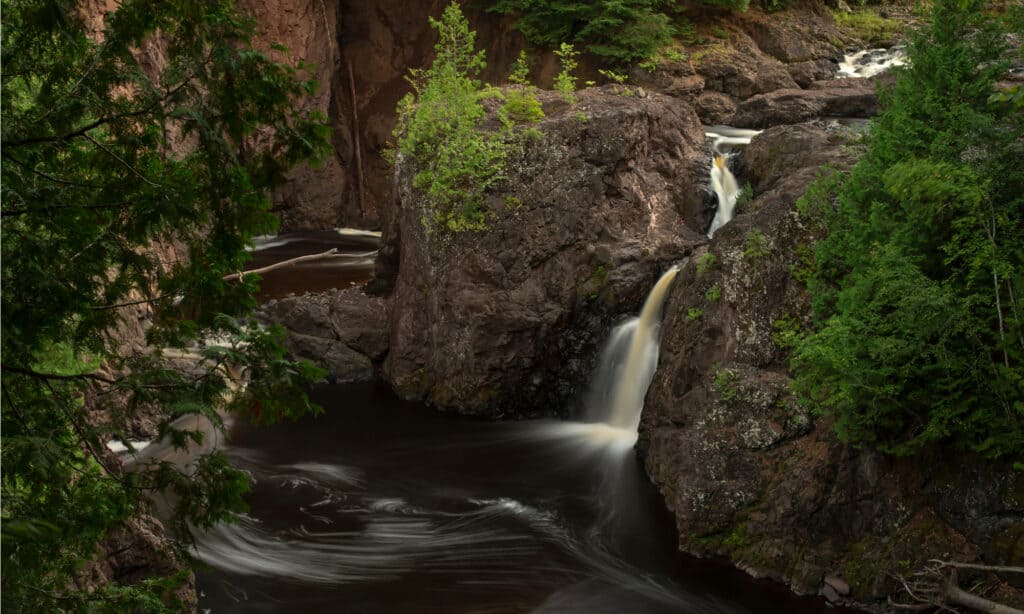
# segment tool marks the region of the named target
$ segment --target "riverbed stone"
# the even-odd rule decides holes
[[[396,183],[397,224],[385,228],[384,243],[401,259],[390,300],[390,351],[384,363],[384,375],[404,397],[423,400],[443,409],[488,416],[563,413],[582,390],[601,342],[614,321],[637,310],[661,271],[705,240],[697,231],[706,223],[699,187],[705,141],[698,117],[689,104],[663,95],[625,96],[614,86],[577,92],[575,105],[555,104],[561,98],[555,93],[540,92],[547,117],[536,126],[540,136],[523,141],[522,152],[508,161],[508,179],[487,198],[487,231],[451,233],[424,224],[431,206],[411,184],[416,170],[406,159],[399,160]]]

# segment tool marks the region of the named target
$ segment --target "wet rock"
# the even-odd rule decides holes
[[[836,74],[837,68],[837,63],[829,58],[821,58],[816,60],[808,60],[787,65],[787,70],[796,83],[802,88],[807,88],[816,81],[831,79]]]
[[[703,240],[693,229],[705,224],[698,187],[704,138],[697,115],[685,103],[654,93],[645,98],[618,95],[614,87],[578,92],[575,108],[555,104],[557,95],[541,93],[544,108],[551,111],[538,127],[542,135],[525,143],[522,154],[509,161],[507,182],[488,197],[488,231],[453,234],[426,229],[422,221],[429,204],[410,186],[414,168],[399,163],[397,185],[398,224],[383,237],[400,257],[400,267],[390,302],[390,349],[383,372],[401,394],[455,411],[493,416],[562,412],[586,379],[598,345],[615,319],[638,308],[663,267],[681,257]]]

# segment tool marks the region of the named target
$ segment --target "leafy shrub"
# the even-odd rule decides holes
[[[575,95],[577,78],[573,74],[576,69],[578,64],[577,60],[578,52],[574,50],[573,45],[563,42],[555,53],[559,60],[560,66],[560,71],[556,77],[554,84],[555,90],[559,92],[565,100],[571,103],[575,103]]]
[[[770,253],[768,241],[765,235],[759,229],[753,228],[748,231],[745,239],[743,256],[748,259],[755,259],[765,257]]]
[[[935,0],[930,24],[910,36],[908,67],[901,69],[871,132],[868,151],[845,180],[822,182],[835,188],[830,198],[820,194],[801,203],[802,215],[818,216],[824,236],[816,248],[808,286],[813,298],[815,330],[798,342],[792,359],[799,394],[813,409],[835,415],[837,430],[844,440],[900,455],[914,454],[927,445],[948,444],[993,458],[1024,459],[1024,261],[1024,167],[1024,119],[1016,108],[987,104],[994,84],[1004,70],[1002,34],[981,1]]]
[[[670,42],[673,33],[669,18],[663,13],[655,10],[659,0],[495,0],[488,10],[501,13],[519,15],[517,26],[531,44],[555,48],[564,42],[578,44],[588,52],[614,64],[622,64],[649,57],[660,47]]]
[[[413,69],[408,79],[414,89],[399,102],[396,130],[399,152],[415,161],[420,170],[413,178],[413,187],[425,193],[432,209],[426,220],[431,226],[452,231],[481,230],[486,228],[483,206],[485,191],[503,178],[508,148],[499,134],[481,130],[479,124],[486,114],[480,102],[484,89],[476,77],[485,65],[484,51],[475,51],[475,35],[457,4],[453,2],[445,10],[440,20],[430,19],[430,26],[439,32],[435,61],[428,69]],[[527,117],[535,116],[536,111],[525,95],[515,101],[509,116],[514,112]]]
[[[716,256],[710,252],[706,252],[698,258],[697,263],[696,270],[698,274],[703,274],[711,270],[716,266],[718,261]]]

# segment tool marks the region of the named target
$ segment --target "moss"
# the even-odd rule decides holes
[[[839,11],[833,12],[833,18],[838,25],[849,30],[851,34],[863,42],[870,45],[879,45],[890,42],[894,37],[903,31],[903,23],[897,20],[885,18],[870,10],[864,9],[849,13]]]
[[[736,398],[738,391],[737,384],[741,377],[739,372],[723,367],[716,370],[713,382],[713,387],[723,401],[730,401]]]
[[[748,231],[745,239],[743,256],[748,259],[755,259],[765,257],[770,253],[768,239],[759,229],[753,228]]]
[[[604,264],[600,264],[595,267],[590,276],[577,287],[577,295],[591,301],[596,300],[607,283],[608,271]]]
[[[705,296],[706,300],[710,302],[716,302],[720,300],[722,292],[720,287],[717,283],[710,288],[706,291]]]
[[[693,321],[697,320],[701,318],[703,314],[703,310],[699,308],[692,307],[687,310],[687,317],[688,321]]]
[[[716,256],[710,252],[706,252],[697,259],[697,263],[696,270],[698,274],[704,274],[711,270],[716,266],[718,261]]]

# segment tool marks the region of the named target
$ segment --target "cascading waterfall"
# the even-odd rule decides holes
[[[708,238],[712,238],[715,232],[724,225],[731,221],[740,190],[734,176],[727,166],[725,155],[714,155],[710,173],[712,189],[718,198],[718,207],[714,218],[707,234]]]
[[[838,69],[836,78],[869,78],[885,72],[893,66],[903,66],[908,61],[904,46],[897,46],[887,49],[883,48],[867,49],[846,54]]]
[[[614,328],[602,353],[591,396],[590,410],[593,418],[616,430],[623,432],[635,439],[645,395],[654,375],[658,360],[660,341],[660,328],[664,302],[679,267],[671,267],[658,281],[649,294],[639,316],[632,318]]]

